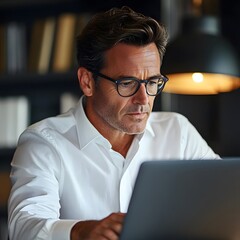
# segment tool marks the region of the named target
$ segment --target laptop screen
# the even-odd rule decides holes
[[[123,230],[120,237],[121,240],[135,240],[174,239],[229,240],[235,240],[240,239],[240,159],[232,160],[182,160],[152,161],[144,162],[141,166],[138,174],[126,217],[124,221]]]

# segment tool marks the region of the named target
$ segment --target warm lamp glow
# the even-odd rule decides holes
[[[197,83],[200,83],[204,81],[204,77],[202,73],[193,73],[192,76],[193,81]]]
[[[227,92],[240,87],[240,82],[238,77],[220,74],[204,73],[183,73],[179,74],[168,74],[169,80],[165,86],[164,91],[173,93],[182,94],[198,94],[202,95],[209,94],[217,94],[221,92]]]

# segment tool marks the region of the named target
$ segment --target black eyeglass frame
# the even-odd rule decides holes
[[[155,75],[154,77],[144,80],[138,79],[134,77],[130,77],[118,79],[116,80],[103,74],[99,72],[93,71],[95,72],[91,72],[98,77],[100,77],[115,83],[117,86],[117,88],[116,88],[119,95],[123,97],[128,97],[132,96],[137,93],[142,83],[145,83],[146,93],[150,96],[156,96],[160,93],[161,93],[164,88],[165,85],[168,80],[169,80],[167,76],[161,74],[161,75],[156,77]],[[137,81],[138,85],[136,89],[132,94],[125,96],[119,93],[118,86],[123,80],[127,80],[126,79]],[[152,79],[156,79],[159,78],[163,79],[163,83],[159,88],[158,86],[157,93],[155,94],[149,94],[146,86],[149,82]]]

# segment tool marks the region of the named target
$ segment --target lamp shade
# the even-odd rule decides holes
[[[219,23],[217,18],[208,16],[206,17],[189,17],[184,19],[183,24],[183,30],[181,35],[167,45],[166,53],[163,60],[162,71],[164,74],[168,75],[169,79],[168,83],[166,84],[165,91],[169,92],[187,94],[217,94],[215,93],[230,91],[239,87],[240,86],[239,73],[239,60],[236,52],[228,41],[219,34]]]

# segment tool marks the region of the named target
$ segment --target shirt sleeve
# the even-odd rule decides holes
[[[61,159],[57,152],[54,149],[54,143],[47,134],[34,132],[35,131],[26,131],[21,137],[12,161],[12,170],[10,176],[12,183],[12,188],[9,199],[8,213],[9,215],[9,236],[10,240],[29,240],[38,239],[61,240],[70,239],[70,233],[72,226],[78,221],[74,220],[64,220],[60,219],[60,207],[61,183],[62,179],[61,172]]]

